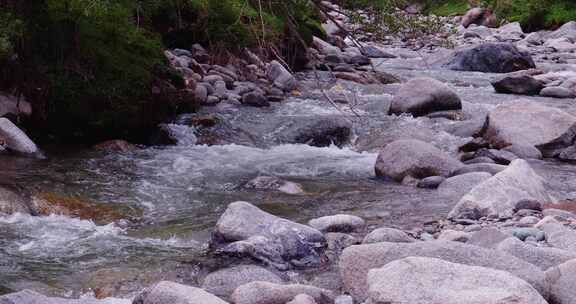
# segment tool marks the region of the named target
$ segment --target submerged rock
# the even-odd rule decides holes
[[[509,73],[522,70],[527,70],[535,67],[535,63],[529,54],[522,52],[515,46],[511,44],[501,43],[487,43],[468,49],[457,51],[445,66],[449,69],[459,71],[475,71],[489,73]]]
[[[246,183],[243,187],[247,189],[260,190],[273,190],[278,191],[289,194],[300,194],[305,193],[301,185],[293,182],[286,181],[277,177],[267,176],[259,176]]]
[[[303,294],[307,295],[313,298],[317,304],[331,304],[334,300],[333,294],[327,290],[311,286],[297,284],[291,285],[282,285],[265,282],[252,282],[239,287],[234,292],[231,298],[233,303],[238,304],[284,304],[292,300],[297,296]]]
[[[416,117],[420,116],[424,116],[434,112],[456,110],[462,110],[462,104],[459,96],[453,90],[443,83],[437,80],[430,78],[414,78],[403,85],[392,101],[389,114],[396,114],[409,113]]]
[[[434,303],[451,304],[484,304],[488,303],[547,304],[543,297],[531,286],[523,280],[516,277],[508,272],[484,267],[472,266],[448,262],[439,259],[422,257],[408,257],[388,264],[381,268],[370,270],[367,280],[369,287],[369,303],[399,303],[422,304]]]
[[[357,301],[362,301],[369,296],[367,280],[367,274],[372,269],[382,267],[391,262],[408,257],[423,257],[438,258],[449,262],[489,268],[506,271],[528,282],[546,297],[547,291],[544,274],[540,269],[533,265],[506,253],[457,242],[437,241],[425,241],[427,242],[403,243],[380,243],[352,246],[345,249],[341,257],[339,265],[344,285],[344,290],[354,296]]]
[[[132,304],[165,304],[169,303],[174,304],[227,304],[227,302],[199,288],[188,286],[166,281],[162,281],[155,285],[142,291],[139,295],[137,295]]]
[[[4,141],[7,148],[13,151],[26,154],[34,154],[39,152],[39,150],[35,143],[21,130],[7,118],[0,117],[0,140]]]
[[[534,200],[546,202],[553,202],[554,200],[547,191],[544,185],[544,179],[535,173],[528,163],[523,160],[514,160],[507,169],[488,179],[472,189],[469,193],[464,196],[448,215],[450,219],[465,218],[478,219],[485,216],[512,216],[518,203],[524,200]]]
[[[216,225],[212,240],[212,246],[222,253],[248,256],[270,264],[280,269],[287,269],[291,267],[317,266],[321,264],[326,241],[321,232],[313,228],[283,219],[263,211],[248,202],[236,202],[230,204]]]
[[[430,144],[417,140],[398,140],[387,145],[380,153],[375,165],[375,171],[377,176],[382,177],[388,177],[400,182],[407,176],[420,179],[432,176],[448,176],[454,171],[461,167],[462,163],[449,155]]]

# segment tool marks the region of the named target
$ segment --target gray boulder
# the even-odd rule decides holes
[[[342,232],[347,233],[362,230],[366,225],[365,221],[361,218],[357,216],[350,215],[344,214],[337,214],[339,215],[327,216],[310,220],[308,223],[309,226],[318,230],[322,232]]]
[[[378,228],[366,235],[362,242],[364,244],[369,244],[382,242],[401,243],[408,243],[415,242],[416,240],[403,231],[397,229],[389,228]]]
[[[576,117],[556,108],[550,108],[534,102],[520,100],[501,105],[494,109],[489,115],[483,136],[494,148],[503,148],[510,145],[515,144],[534,146],[544,145],[556,139],[568,131],[569,128],[576,123]]]
[[[245,94],[242,98],[242,104],[255,107],[266,107],[270,106],[270,104],[265,96],[259,92],[254,91],[256,92],[252,92]]]
[[[334,300],[333,294],[327,290],[311,286],[297,284],[291,285],[282,285],[265,282],[251,282],[237,288],[232,295],[231,299],[233,303],[238,304],[284,304],[292,300],[297,296],[303,294],[310,296],[319,304],[331,304]]]
[[[576,144],[576,123],[570,127],[563,133],[556,138],[547,143],[541,144],[536,147],[542,152],[544,157],[551,158],[558,158],[562,160],[574,160]]]
[[[21,130],[8,119],[0,116],[0,139],[4,140],[7,148],[13,151],[26,154],[34,154],[39,152],[39,150],[33,141]]]
[[[132,303],[133,304],[168,304],[166,303],[175,304],[228,304],[225,301],[199,288],[183,285],[176,283],[167,281],[163,281],[144,290],[136,296]]]
[[[504,152],[505,151],[511,152],[519,158],[526,159],[542,159],[542,153],[535,147],[530,145],[514,144],[503,148]]]
[[[435,79],[422,77],[424,78],[416,78],[412,79],[403,85],[393,99],[390,107],[389,114],[398,114],[407,113],[411,114],[415,117],[424,116],[434,112],[456,110],[462,110],[462,104],[459,96],[453,90],[443,83]]]
[[[449,69],[460,71],[475,71],[489,73],[509,73],[522,70],[527,70],[535,67],[535,63],[529,54],[522,52],[515,46],[511,44],[501,43],[486,43],[475,47],[463,50],[457,51],[444,66]]]
[[[474,173],[469,173],[452,177],[447,179],[439,186],[438,190],[440,194],[453,198],[459,199],[478,185],[493,176],[489,173],[483,172],[472,172]]]
[[[208,274],[203,281],[202,288],[208,292],[221,297],[229,297],[237,287],[251,282],[258,281],[269,282],[279,284],[283,283],[283,280],[276,274],[264,268],[253,265],[242,265],[224,269]]]
[[[423,179],[418,182],[417,186],[418,188],[429,189],[437,189],[446,179],[446,178],[439,176],[432,176]]]
[[[469,193],[462,197],[458,204],[453,208],[448,217],[452,219],[459,218],[463,218],[478,219],[485,216],[512,216],[518,203],[524,200],[535,200],[543,202],[555,202],[553,198],[547,191],[544,184],[544,179],[535,173],[528,163],[524,160],[514,160],[507,169],[488,179],[472,189]]]
[[[575,21],[571,21],[566,23],[555,31],[550,33],[546,35],[546,39],[550,39],[567,38],[573,40],[571,41],[576,41],[576,23]]]
[[[576,231],[562,225],[558,223],[546,223],[539,228],[544,231],[546,235],[547,243],[553,247],[569,251],[576,254]]]
[[[285,91],[290,91],[296,88],[297,82],[294,76],[281,64],[277,61],[271,61],[266,72],[267,79],[272,82],[275,86]]]
[[[510,94],[527,95],[531,95],[531,96],[540,94],[540,93],[544,87],[544,83],[530,76],[526,75],[520,76],[512,76],[506,77],[502,79],[491,82],[492,85],[497,93]]]
[[[546,273],[547,278],[551,285],[550,298],[550,303],[557,304],[573,304],[576,297],[576,288],[574,288],[574,282],[576,282],[576,260],[572,260],[548,270]]]
[[[246,255],[270,264],[279,269],[287,269],[293,266],[301,267],[310,266],[317,266],[321,264],[322,256],[326,243],[325,239],[321,232],[313,228],[286,220],[263,211],[248,202],[236,202],[230,204],[217,223],[212,238],[212,245],[218,252],[237,255]]]
[[[114,299],[110,298],[106,299],[92,299],[94,298],[71,299],[47,297],[43,295],[33,291],[29,290],[24,290],[19,292],[14,293],[0,296],[0,304],[131,304],[133,301],[126,299]],[[180,304],[175,302],[174,302],[174,304]],[[211,303],[205,303],[208,304],[213,304]]]
[[[499,243],[496,249],[507,253],[534,265],[545,271],[546,270],[571,260],[576,259],[576,252],[571,252],[555,248],[541,247],[536,247],[521,241],[514,237],[511,237]]]
[[[511,235],[504,233],[499,230],[495,228],[485,228],[472,234],[468,241],[465,243],[472,245],[490,249],[496,249],[501,242],[511,237]]]
[[[485,304],[489,303],[508,304],[547,304],[546,300],[530,285],[524,281],[505,271],[498,270],[482,267],[453,263],[434,258],[418,257],[409,257],[401,260],[394,261],[381,268],[372,270],[368,273],[369,297],[368,304],[387,303],[399,303],[422,304],[440,303],[445,304]]]
[[[288,194],[300,194],[304,193],[302,186],[296,183],[284,180],[277,177],[269,176],[259,176],[247,182],[243,187],[246,189],[256,190],[263,191],[272,191],[270,190],[279,191]]]
[[[388,177],[400,182],[407,176],[420,179],[432,176],[448,176],[454,171],[461,167],[462,163],[449,155],[430,144],[417,140],[398,140],[389,144],[382,150],[378,156],[375,167],[376,175],[380,177]]]
[[[345,249],[340,259],[339,265],[344,286],[344,290],[354,296],[360,302],[368,297],[367,273],[372,269],[382,267],[391,262],[408,257],[426,257],[439,258],[449,262],[490,268],[507,271],[518,277],[527,281],[544,295],[548,292],[544,274],[539,268],[506,253],[457,242],[435,241],[425,241],[427,242],[404,243],[380,243],[352,246]]]
[[[551,87],[547,87],[542,89],[539,94],[542,96],[546,97],[559,98],[572,98],[576,97],[576,92],[568,88],[558,86],[555,86]]]

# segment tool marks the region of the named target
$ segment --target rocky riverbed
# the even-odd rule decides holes
[[[293,74],[278,61],[265,63],[249,52],[241,65],[222,66],[205,64],[205,49],[168,50],[165,55],[196,85],[194,93],[204,104],[201,110],[160,126],[154,147],[140,147],[121,141],[103,143],[92,150],[46,148],[41,159],[38,147],[6,119],[0,120],[1,136],[7,149],[19,153],[0,156],[2,167],[0,195],[0,296],[0,304],[52,303],[56,304],[129,303],[341,304],[360,303],[531,303],[572,304],[576,298],[572,284],[576,270],[576,172],[573,162],[576,158],[576,85],[576,23],[569,23],[554,32],[524,33],[516,23],[494,28],[472,25],[459,27],[457,18],[443,19],[449,37],[427,37],[421,41],[393,39],[381,43],[361,36],[362,47],[343,37],[339,27],[353,27],[346,17],[335,12],[326,26],[330,42],[314,39],[315,59],[307,71]],[[443,48],[446,38],[456,49]]]

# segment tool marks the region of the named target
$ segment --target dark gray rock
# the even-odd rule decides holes
[[[534,62],[530,55],[522,52],[512,44],[498,43],[487,43],[468,49],[455,52],[452,58],[444,66],[451,70],[464,71],[475,71],[489,73],[507,73],[535,68]]]
[[[495,175],[505,170],[508,167],[502,165],[487,163],[476,163],[474,164],[468,164],[456,170],[450,175],[455,176],[456,176],[469,173],[478,172],[485,172],[490,174]]]
[[[270,264],[279,269],[286,269],[293,267],[317,266],[321,264],[326,241],[321,232],[310,227],[286,220],[265,212],[246,202],[236,202],[231,204],[217,222],[212,239],[212,247],[223,253],[238,255],[246,255]]]
[[[502,150],[510,152],[517,156],[518,158],[527,159],[542,159],[542,153],[536,147],[528,145],[517,144],[513,144],[502,149]]]
[[[488,149],[481,149],[475,153],[474,157],[487,157],[493,160],[498,164],[503,165],[508,165],[514,160],[519,158],[514,154],[510,152],[502,150]]]
[[[242,96],[242,104],[255,107],[269,107],[270,105],[267,98],[262,94],[258,92],[251,92]]]
[[[331,145],[335,145],[341,147],[349,143],[352,137],[352,125],[349,121],[342,119],[334,119],[326,118],[306,124],[291,132],[282,141],[285,143],[296,143],[305,144],[318,147],[327,147]]]
[[[527,75],[521,76],[511,76],[492,82],[492,85],[497,93],[509,94],[528,95],[532,96],[540,94],[541,91],[544,87],[544,83],[532,77]]]
[[[391,262],[408,257],[425,257],[438,258],[449,262],[467,265],[484,267],[506,271],[528,282],[546,297],[547,293],[547,287],[544,274],[538,267],[503,252],[488,249],[456,242],[436,241],[425,241],[427,242],[404,243],[380,243],[352,246],[345,249],[341,257],[339,264],[344,285],[344,290],[355,297],[357,301],[362,301],[368,297],[367,273],[372,269],[382,267]]]
[[[362,54],[370,58],[395,58],[398,57],[394,55],[384,51],[374,46],[367,45],[362,48],[361,49]]]
[[[430,144],[417,140],[398,140],[387,145],[379,154],[375,167],[376,175],[380,177],[388,177],[400,182],[407,176],[420,179],[432,176],[447,176],[462,166],[462,163]]]
[[[348,233],[358,231],[363,229],[366,225],[365,221],[361,218],[357,216],[350,215],[344,214],[339,214],[337,215],[329,216],[313,219],[308,222],[308,225],[322,232],[341,232]]]
[[[390,109],[389,114],[396,114],[409,113],[416,117],[426,115],[435,112],[441,111],[458,110],[462,110],[462,104],[460,98],[453,90],[443,83],[431,78],[414,78],[403,85],[393,99]]]
[[[446,179],[445,177],[439,176],[433,176],[422,179],[418,182],[417,186],[418,188],[431,189],[435,189],[439,187]]]

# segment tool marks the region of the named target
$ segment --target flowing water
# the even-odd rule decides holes
[[[212,228],[228,203],[239,200],[249,201],[275,214],[300,222],[319,216],[340,213],[357,214],[374,226],[388,226],[411,230],[430,220],[442,219],[459,198],[441,197],[435,191],[419,189],[375,179],[373,171],[378,147],[399,138],[408,137],[429,141],[453,154],[468,138],[452,135],[450,131],[458,128],[458,122],[436,119],[386,116],[386,109],[398,85],[368,86],[341,83],[329,91],[353,99],[354,106],[332,105],[319,98],[316,92],[263,109],[221,105],[205,112],[215,112],[235,129],[229,144],[211,146],[197,145],[196,129],[183,124],[190,119],[184,115],[171,129],[180,142],[177,146],[149,148],[125,154],[108,155],[92,151],[73,150],[63,154],[47,152],[48,160],[2,157],[0,180],[3,184],[19,185],[33,192],[52,192],[110,205],[130,219],[112,223],[75,219],[62,216],[34,217],[18,214],[0,217],[0,293],[28,288],[59,295],[76,295],[97,287],[105,280],[124,282],[112,294],[127,295],[146,284],[162,278],[192,283],[205,256],[204,249]],[[451,84],[464,100],[466,119],[480,119],[494,106],[519,97],[492,93],[488,74],[430,70],[416,59],[379,61],[378,68],[406,79],[416,76],[430,76]],[[324,119],[345,120],[353,124],[355,144],[342,147],[315,147],[284,142],[299,126]],[[532,163],[536,170],[550,181],[550,187],[562,198],[576,197],[576,170],[569,164],[540,161]],[[259,175],[270,175],[301,184],[305,194],[291,195],[273,191],[244,190],[243,184]],[[535,100],[576,114],[573,101],[530,97]]]

